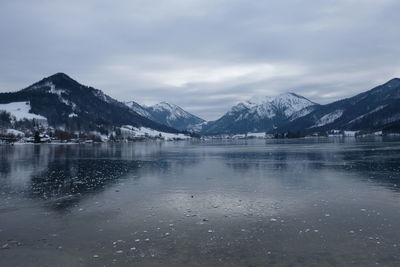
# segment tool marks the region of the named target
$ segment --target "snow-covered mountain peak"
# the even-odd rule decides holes
[[[169,103],[165,102],[161,102],[155,105],[151,106],[140,105],[133,101],[124,103],[129,107],[141,115],[159,123],[181,130],[185,130],[190,129],[195,125],[204,122],[204,120],[184,110],[180,107],[174,104]]]
[[[230,114],[231,114],[245,110],[249,110],[250,113],[257,114],[259,118],[263,118],[267,117],[270,118],[274,116],[278,113],[284,113],[288,117],[294,113],[303,109],[307,107],[316,104],[311,101],[303,97],[291,92],[287,92],[278,95],[274,97],[260,96],[254,96],[248,100],[240,103],[231,108]]]
[[[171,121],[183,118],[189,118],[194,115],[192,115],[181,108],[179,106],[165,102],[161,102],[149,108],[153,109],[154,112],[168,112],[167,120]]]
[[[134,101],[128,101],[130,102],[125,102],[125,105],[132,109],[133,110],[137,113],[144,117],[151,119],[152,119],[152,117],[150,113],[149,113],[147,109],[148,107],[144,105],[141,105],[137,103]]]
[[[285,93],[277,96],[271,101],[271,104],[283,112],[288,117],[301,110],[309,106],[314,105],[316,104],[306,98],[293,93]]]
[[[239,103],[231,108],[231,110],[219,119],[213,122],[210,122],[203,126],[202,132],[207,134],[224,133],[239,133],[263,131],[269,131],[287,122],[291,116],[296,115],[296,119],[309,113],[314,109],[310,108],[316,105],[316,104],[305,98],[296,94],[288,92],[273,97],[259,96],[253,97],[246,101]]]
[[[254,96],[249,99],[250,100],[245,101],[246,104],[255,105],[261,105],[267,103],[289,103],[298,102],[303,100],[307,100],[310,102],[312,102],[303,97],[291,92],[287,92],[278,95],[274,97],[264,96]]]
[[[151,107],[155,110],[174,112],[179,112],[184,110],[179,107],[179,106],[165,102],[161,102]]]

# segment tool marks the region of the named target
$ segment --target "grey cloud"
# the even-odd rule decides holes
[[[400,36],[398,11],[400,4],[397,0],[296,0],[280,1],[208,0],[166,1],[144,0],[110,2],[110,1],[6,0],[0,2],[0,74],[0,91],[18,90],[46,76],[62,71],[81,82],[103,90],[108,94],[120,100],[131,100],[150,104],[165,100],[179,105],[206,119],[216,119],[236,103],[257,94],[274,95],[287,91],[294,91],[320,103],[325,103],[355,94],[400,75]]]

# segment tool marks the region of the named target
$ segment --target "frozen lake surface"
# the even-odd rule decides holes
[[[0,146],[0,266],[319,266],[400,266],[400,141],[393,139],[349,139],[250,140],[203,142],[150,142],[108,145],[28,145]]]

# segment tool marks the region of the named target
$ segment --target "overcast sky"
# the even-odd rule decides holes
[[[163,101],[174,103],[195,114],[208,120],[215,119],[222,115],[234,104],[256,95],[272,96],[288,91],[295,92],[319,103],[325,103],[356,94],[400,75],[400,0],[279,0],[258,1],[242,0],[130,0],[122,1],[98,0],[94,1],[70,0],[66,1],[48,0],[0,0],[0,91],[15,91],[57,72],[64,72],[81,83],[95,87],[121,101],[133,100],[143,104],[152,104]]]

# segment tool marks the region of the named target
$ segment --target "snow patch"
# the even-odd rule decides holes
[[[342,116],[344,111],[340,109],[338,110],[336,110],[330,113],[325,115],[318,120],[315,124],[314,126],[313,126],[309,128],[319,127],[332,123]]]
[[[21,120],[26,119],[30,120],[35,119],[39,122],[43,123],[47,123],[47,119],[44,117],[30,112],[31,109],[30,102],[11,102],[13,103],[4,104],[0,104],[0,110],[3,110],[9,113],[17,119],[15,120]]]
[[[264,138],[266,137],[266,133],[265,132],[251,133],[251,132],[247,134],[247,137],[254,138]]]
[[[61,89],[57,88],[56,87],[52,82],[47,82],[43,85],[46,86],[47,86],[51,89],[47,92],[58,95],[61,99],[61,96],[64,92],[64,94],[67,93],[66,90]]]
[[[30,90],[34,90],[38,88],[41,88],[46,87],[50,89],[46,91],[48,92],[48,93],[57,95],[59,100],[63,103],[68,106],[71,106],[74,111],[76,108],[76,104],[64,98],[63,99],[63,94],[68,94],[68,90],[57,88],[55,84],[53,82],[49,81],[45,82],[45,83],[33,86]]]
[[[127,137],[141,137],[162,138],[166,140],[182,140],[191,139],[191,137],[187,135],[179,133],[175,134],[176,133],[170,133],[162,132],[152,129],[144,127],[134,127],[129,125],[125,125],[121,127],[122,136]]]
[[[371,114],[376,112],[386,107],[388,105],[382,105],[370,111],[369,112],[357,117],[358,118],[356,118],[352,120],[347,124],[350,124],[356,122],[357,122],[365,117],[366,117]]]
[[[230,137],[230,138],[235,139],[250,139],[254,138],[259,139],[264,139],[271,138],[271,136],[266,134],[265,132],[249,132],[246,134],[238,134],[231,136]]]
[[[296,112],[290,116],[289,121],[293,121],[299,118],[303,117],[307,115],[315,110],[315,107],[313,106],[309,106],[307,107],[306,107],[297,112]]]
[[[14,129],[6,129],[5,132],[8,136],[9,135],[19,136],[22,137],[26,135],[21,131]]]
[[[68,116],[70,118],[77,117],[79,116],[75,113],[70,113]]]
[[[343,134],[343,136],[350,137],[355,137],[358,132],[359,131],[344,131]]]

